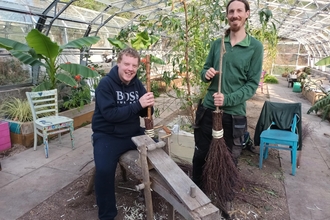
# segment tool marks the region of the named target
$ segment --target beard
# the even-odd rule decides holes
[[[234,19],[236,20],[232,20],[230,24],[230,31],[234,32],[238,32],[243,26],[242,26],[240,20]],[[232,24],[237,21],[240,22],[240,23],[236,24],[238,23]]]

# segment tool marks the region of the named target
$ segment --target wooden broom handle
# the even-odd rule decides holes
[[[146,55],[146,76],[147,92],[150,92],[151,90],[151,85],[150,80],[151,82],[150,75],[150,55]],[[151,118],[151,107],[149,106],[147,110],[147,116],[150,120]]]
[[[218,93],[222,92],[221,91],[221,86],[222,70],[223,56],[226,52],[224,43],[224,36],[222,36],[220,48],[220,52],[219,67],[219,72],[218,87]],[[219,111],[219,107],[217,105],[216,109],[217,113]]]

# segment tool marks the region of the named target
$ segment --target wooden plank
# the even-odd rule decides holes
[[[152,183],[152,189],[156,192],[172,205],[178,213],[179,213],[187,220],[198,220],[196,219],[205,220],[212,220],[210,219],[216,220],[221,219],[220,212],[219,214],[219,209],[216,207],[211,203],[209,203],[194,210],[189,210],[178,198],[172,191],[172,190],[168,185],[166,181],[154,170],[152,170],[151,172],[150,170],[150,175]]]
[[[173,191],[182,203],[184,203],[190,210],[194,210],[199,207],[203,206],[211,202],[210,200],[196,185],[181,169],[172,159],[170,156],[165,153],[163,149],[157,149],[152,151],[148,151],[148,158],[149,160],[157,171],[165,180],[169,186]],[[146,135],[138,136],[132,138],[133,142],[138,146],[145,146],[150,145],[155,143],[151,138]],[[191,186],[196,186],[196,197],[192,198],[189,194]]]

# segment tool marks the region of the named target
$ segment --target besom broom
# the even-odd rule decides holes
[[[203,185],[206,193],[214,197],[215,202],[219,207],[223,211],[228,214],[228,207],[226,207],[226,203],[233,200],[234,196],[234,185],[240,183],[239,177],[238,170],[232,158],[232,156],[226,144],[223,136],[223,132],[222,121],[223,111],[217,106],[216,109],[212,114],[213,123],[212,128],[212,139],[208,154],[207,155],[206,160],[203,171]],[[218,93],[222,92],[221,91],[222,65],[223,55],[225,54],[224,35],[221,41],[220,51],[219,72]]]

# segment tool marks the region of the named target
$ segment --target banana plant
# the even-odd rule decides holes
[[[326,66],[330,65],[330,56],[329,56],[327,57],[326,57],[320,60],[316,63],[314,64],[317,66]]]
[[[41,91],[43,90],[56,89],[57,83],[61,82],[72,87],[77,86],[77,82],[73,76],[79,75],[86,78],[99,76],[97,72],[81,64],[67,63],[59,63],[59,57],[64,49],[70,48],[71,49],[80,49],[91,46],[99,41],[100,37],[95,36],[89,37],[84,37],[71,41],[64,45],[59,46],[56,42],[51,41],[51,39],[36,29],[32,29],[26,37],[26,44],[5,38],[0,38],[0,48],[3,48],[7,50],[15,57],[23,63],[32,66],[36,66],[45,67],[47,75],[43,81],[34,88],[35,91]]]

